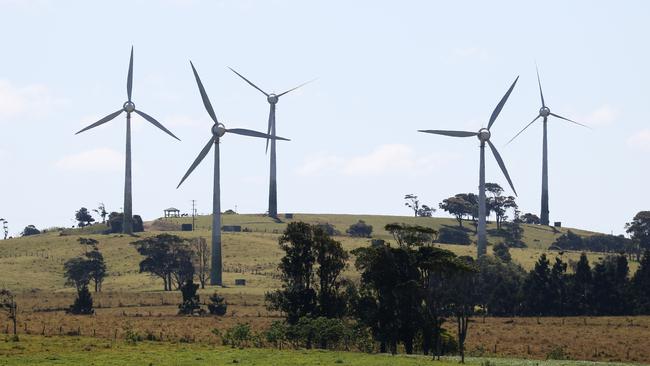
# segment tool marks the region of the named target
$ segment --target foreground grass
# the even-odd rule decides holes
[[[428,365],[434,363],[427,358],[417,357],[375,355],[347,352],[304,350],[293,351],[266,349],[237,349],[207,345],[160,342],[142,342],[132,345],[121,342],[100,341],[92,338],[22,336],[20,342],[0,342],[0,365],[165,365],[222,365],[226,364],[257,365],[388,365],[394,366],[407,365]],[[436,365],[457,364],[449,361]]]
[[[257,349],[253,348],[239,349],[206,345],[162,342],[141,342],[133,345],[122,342],[113,342],[91,338],[77,337],[54,337],[22,336],[19,342],[6,341],[0,343],[0,365],[175,365],[222,365],[229,364],[252,365],[368,365],[378,366],[425,365],[450,366],[459,364],[456,358],[448,358],[441,361],[432,361],[429,357],[400,355],[396,356],[333,351]],[[471,365],[479,365],[488,360],[494,365],[546,365],[550,366],[571,365],[626,365],[621,363],[599,363],[579,361],[549,361],[506,359],[491,359],[469,358],[466,362]]]

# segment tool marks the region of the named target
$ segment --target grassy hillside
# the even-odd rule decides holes
[[[76,241],[80,236],[96,238],[107,262],[109,275],[103,287],[105,291],[155,291],[161,289],[160,281],[147,275],[138,273],[138,263],[142,259],[130,243],[139,238],[131,236],[91,234],[103,231],[104,227],[97,225],[93,227],[76,230],[54,231],[39,235],[0,241],[0,285],[19,290],[71,291],[64,287],[62,274],[64,261],[79,254],[84,250]],[[232,288],[225,291],[242,292],[259,295],[280,284],[274,277],[277,265],[282,254],[277,245],[277,239],[289,221],[302,221],[313,223],[330,223],[343,233],[352,224],[361,219],[374,226],[373,237],[391,241],[392,237],[383,228],[386,224],[395,222],[420,225],[439,229],[444,226],[453,226],[457,224],[454,219],[390,216],[296,214],[292,220],[284,219],[279,223],[263,215],[224,215],[224,225],[240,225],[252,232],[223,233],[225,284],[233,284],[236,277],[248,280],[245,288]],[[530,269],[539,256],[558,236],[567,231],[566,227],[556,232],[551,228],[524,224],[524,240],[530,248],[510,250],[514,259]],[[141,233],[140,238],[158,234],[161,230],[178,229],[181,223],[191,222],[191,217],[156,221],[147,225],[152,231]],[[197,217],[196,232],[173,232],[187,238],[201,236],[210,239],[211,216]],[[339,236],[338,240],[349,250],[370,244],[368,239]],[[476,246],[440,245],[461,255],[476,255]],[[354,279],[357,275],[351,263],[345,274]],[[580,253],[565,253],[565,259],[577,259]],[[589,259],[594,262],[603,255],[592,252]],[[488,237],[491,245],[502,240],[497,237]],[[591,235],[595,233],[578,230],[573,230],[580,235]],[[494,228],[494,223],[487,228]]]

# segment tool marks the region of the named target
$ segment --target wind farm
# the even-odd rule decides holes
[[[517,366],[636,366],[650,363],[650,196],[645,194],[649,180],[650,130],[647,115],[650,51],[645,49],[650,4],[547,1],[542,8],[526,4],[395,2],[178,1],[89,3],[29,0],[0,2],[0,25],[6,57],[0,58],[0,328],[0,365],[256,365]],[[122,64],[129,48],[125,98]],[[101,112],[111,100],[118,109]]]

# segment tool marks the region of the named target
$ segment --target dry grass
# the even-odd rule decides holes
[[[262,296],[235,292],[238,289],[225,289],[226,297],[229,304],[226,317],[197,317],[177,316],[177,305],[180,301],[180,293],[147,292],[143,293],[103,293],[94,295],[97,307],[95,316],[77,316],[67,315],[61,310],[73,302],[73,293],[51,293],[33,292],[21,294],[18,300],[21,311],[19,315],[19,333],[37,335],[73,335],[92,336],[105,339],[123,339],[126,327],[130,327],[141,335],[149,335],[164,341],[184,341],[217,344],[221,341],[210,332],[214,328],[224,330],[240,322],[249,323],[256,332],[266,329],[272,321],[280,319],[279,315],[265,309]],[[545,359],[554,348],[562,347],[571,359],[584,360],[633,362],[650,363],[650,317],[579,317],[557,318],[476,318],[471,321],[467,345],[468,355],[479,357],[496,357]],[[455,325],[451,319],[444,325],[454,333]],[[1,332],[10,329],[8,322],[3,319]],[[203,291],[202,300],[206,299],[208,292]]]

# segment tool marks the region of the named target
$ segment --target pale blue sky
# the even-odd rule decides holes
[[[543,2],[501,1],[157,1],[46,1],[0,0],[0,31],[2,43],[0,62],[0,216],[9,219],[13,236],[29,223],[39,226],[71,225],[74,211],[81,206],[94,207],[101,201],[112,211],[122,207],[123,182],[124,118],[120,117],[102,127],[74,136],[75,131],[120,108],[126,97],[125,86],[130,46],[135,46],[133,99],[139,109],[151,114],[183,140],[179,143],[142,120],[136,121],[133,132],[134,212],[150,220],[171,205],[189,213],[192,199],[197,199],[199,213],[211,212],[211,160],[206,160],[177,191],[175,186],[209,137],[211,124],[202,105],[188,60],[195,62],[218,116],[227,126],[265,130],[269,107],[263,96],[226,69],[231,66],[268,91],[282,91],[317,76],[316,82],[282,98],[277,107],[277,134],[293,140],[278,144],[279,212],[409,214],[402,201],[404,193],[417,193],[425,203],[434,204],[455,193],[475,191],[478,184],[478,141],[421,134],[418,129],[477,129],[485,124],[498,101],[518,74],[521,79],[492,130],[493,140],[503,156],[519,194],[518,201],[523,212],[539,212],[541,169],[541,124],[533,126],[511,145],[504,144],[537,114],[540,104],[535,75],[535,61],[539,64],[546,100],[552,111],[594,127],[590,130],[557,120],[549,121],[550,216],[568,226],[618,233],[637,211],[649,208],[650,123],[647,111],[650,97],[649,4],[643,1],[547,1]],[[228,135],[222,141],[222,207],[252,214],[267,210],[268,156],[264,154],[264,141]],[[487,180],[507,185],[492,157],[487,158]]]

